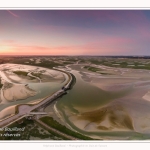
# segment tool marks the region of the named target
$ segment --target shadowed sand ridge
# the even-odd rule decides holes
[[[114,131],[121,131],[134,130],[134,129],[131,117],[129,115],[124,109],[123,107],[119,105],[113,105],[115,104],[111,105],[98,109],[94,111],[86,112],[82,113],[76,117],[74,116],[70,116],[70,118],[72,121],[74,120],[75,125],[82,129],[86,130],[87,131],[107,131],[105,130]]]

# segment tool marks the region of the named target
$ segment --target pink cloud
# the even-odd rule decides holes
[[[135,45],[136,41],[132,39],[119,37],[109,37],[102,39],[103,40],[93,42],[89,42],[82,46],[81,49],[84,50],[85,53],[89,54],[98,55],[96,54],[103,55],[113,55],[117,54],[118,56],[118,54],[129,53],[132,49],[133,47],[134,49],[134,43]]]
[[[9,44],[15,43],[15,40],[2,40],[2,43]]]
[[[69,45],[55,46],[51,46],[33,45],[26,45],[19,43],[16,42],[12,40],[8,40],[2,41],[0,45],[2,46],[4,45],[9,47],[8,50],[12,50],[8,53],[10,54],[11,51],[11,54],[24,55],[84,55],[88,54],[93,55],[110,55],[130,53],[131,49],[132,51],[134,47],[135,49],[135,45],[137,45],[136,40],[128,38],[126,38],[115,36],[108,36],[110,37],[105,37],[96,41],[92,42],[88,42],[81,44],[76,44],[68,46]],[[7,49],[6,52],[4,53],[7,53]]]
[[[106,45],[110,44],[114,45],[119,44],[119,45],[132,43],[136,40],[129,38],[122,37],[116,36],[117,37],[113,36],[108,36],[110,37],[106,37],[104,38],[104,42]]]
[[[0,51],[1,55],[3,53],[7,54],[11,54],[16,55],[14,54],[21,55],[68,55],[66,54],[71,55],[78,54],[80,53],[80,49],[77,49],[80,47],[76,46],[54,46],[56,47],[49,46],[49,47],[37,45],[28,45],[20,44],[12,40],[2,40],[4,41],[0,42],[0,47],[1,45]],[[1,49],[4,47],[5,47],[5,50]]]

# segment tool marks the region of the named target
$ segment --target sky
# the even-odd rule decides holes
[[[141,55],[150,56],[150,10],[0,10],[0,55],[97,55]]]

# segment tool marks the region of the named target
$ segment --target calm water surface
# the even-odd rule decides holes
[[[150,135],[149,134],[145,134],[137,133],[133,131],[123,132],[118,132],[113,131],[109,132],[90,132],[84,131],[78,128],[69,120],[69,116],[72,114],[79,114],[79,113],[93,110],[115,100],[124,96],[128,94],[134,90],[132,86],[125,90],[121,91],[114,92],[110,92],[104,91],[95,86],[91,85],[90,82],[87,82],[82,79],[81,75],[78,71],[74,70],[72,70],[71,73],[75,76],[76,80],[76,82],[72,89],[68,92],[68,94],[59,99],[56,105],[57,108],[65,122],[67,122],[70,127],[81,133],[91,136],[96,136],[101,137],[105,139],[110,138],[119,139],[123,138],[124,139],[149,139],[150,137]],[[66,107],[68,111],[66,112]],[[81,109],[76,109],[76,108],[80,108]],[[70,113],[70,114],[68,113],[69,111]],[[82,110],[83,107],[83,112]]]

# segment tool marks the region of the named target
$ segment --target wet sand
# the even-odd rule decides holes
[[[68,80],[67,76],[63,73],[59,71],[33,66],[29,66],[17,64],[2,64],[0,67],[1,84],[3,84],[0,94],[0,114],[3,119],[8,116],[13,114],[13,109],[10,110],[12,111],[6,111],[4,110],[12,106],[20,104],[35,104],[42,100],[47,96],[50,95],[62,87]],[[29,73],[33,73],[38,76],[41,80],[41,84],[36,78],[32,78],[27,74]]]
[[[100,68],[106,73],[110,73],[103,75],[96,72],[92,72],[84,68],[85,64],[83,65],[71,65],[67,67],[71,70],[70,72],[74,74],[76,78],[76,83],[72,90],[64,97],[58,101],[57,108],[60,113],[65,121],[73,128],[78,131],[85,133],[90,136],[91,135],[93,136],[103,132],[110,134],[110,132],[125,132],[127,133],[132,131],[132,134],[136,136],[136,132],[143,134],[147,133],[150,134],[150,102],[150,95],[149,91],[150,87],[150,80],[149,71],[140,69],[135,70],[135,69],[114,68],[102,66]],[[101,95],[97,95],[96,92],[99,88],[103,94]],[[108,100],[110,95],[111,99]],[[76,72],[76,71],[78,71],[78,76]],[[116,95],[120,92],[120,95]],[[112,94],[117,96],[111,96]],[[131,136],[129,133],[129,137]],[[98,89],[94,88],[97,87]],[[109,136],[106,137],[109,138]]]

